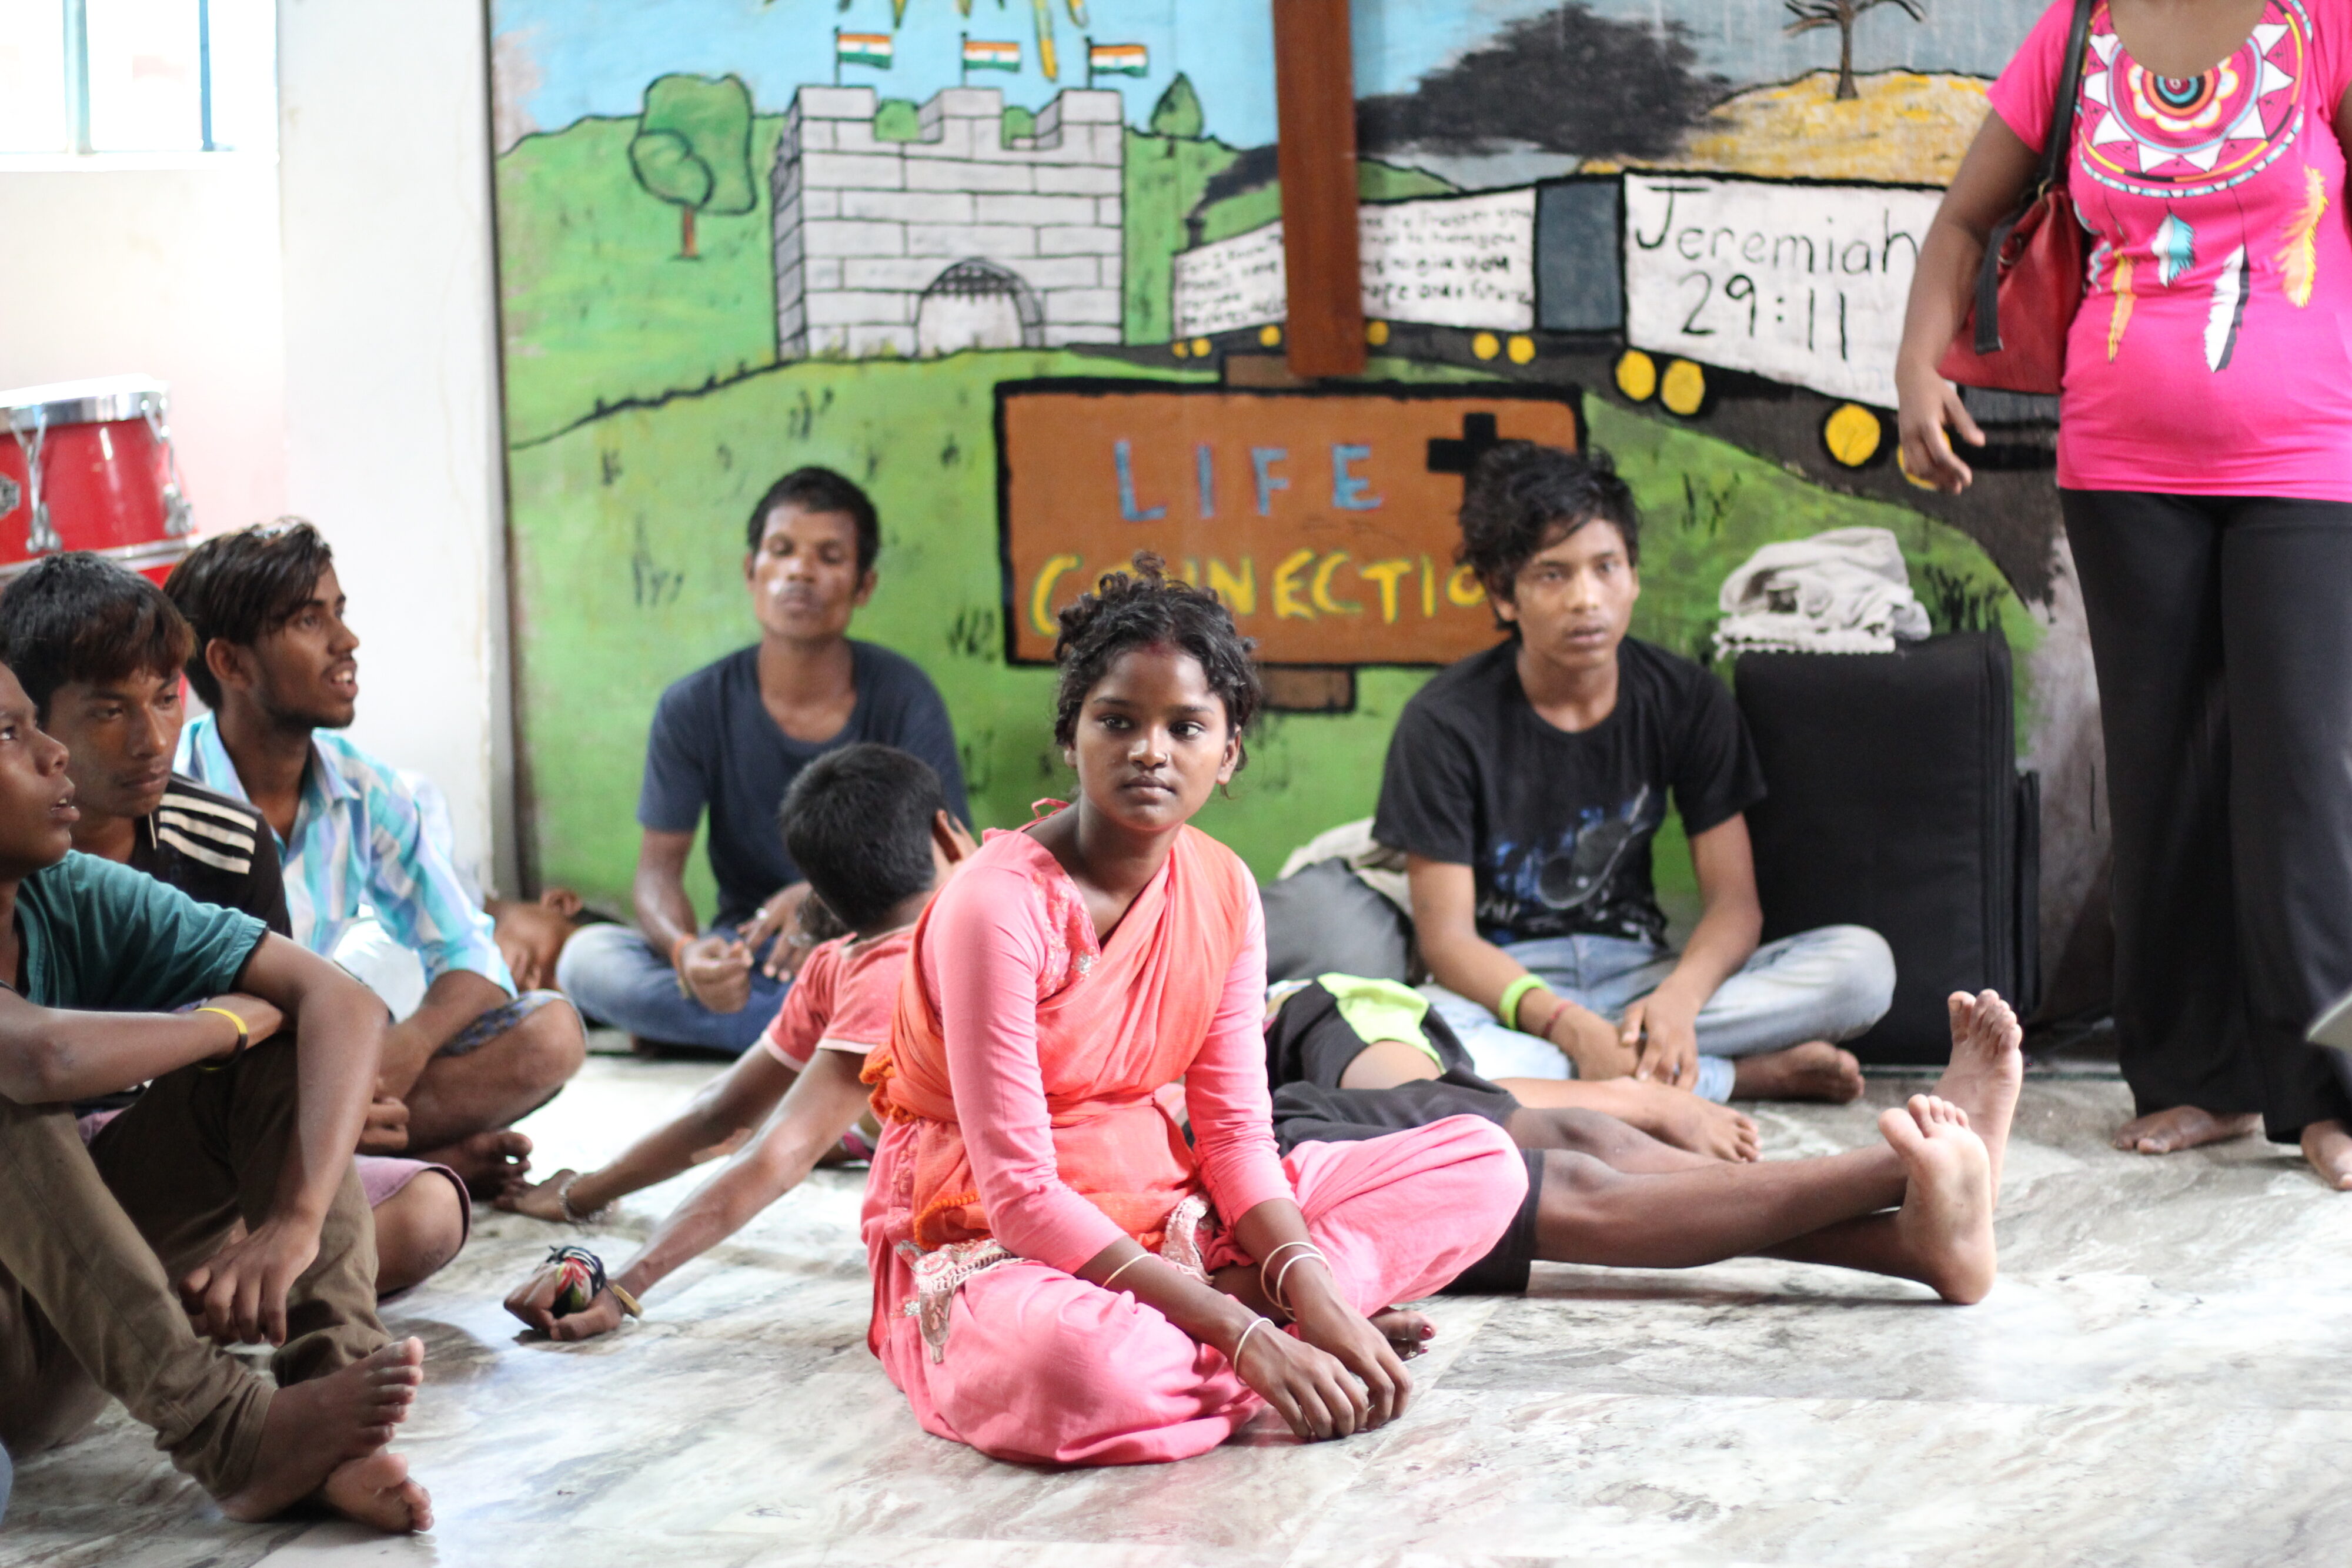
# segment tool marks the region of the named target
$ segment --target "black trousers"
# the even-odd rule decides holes
[[[2142,1113],[2185,1104],[2223,1113],[2261,1111],[2270,1137],[2292,1142],[2311,1121],[2352,1118],[2352,1062],[2302,1040],[2311,1019],[2352,986],[2352,503],[2070,490],[2062,493],[2068,535],[2083,588],[2100,694],[2113,833],[2116,1020],[2123,1069]]]

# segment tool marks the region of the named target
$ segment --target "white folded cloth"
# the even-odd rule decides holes
[[[1752,650],[1853,653],[1893,652],[1898,641],[1919,641],[1930,634],[1929,619],[1910,588],[1907,571],[1895,535],[1885,528],[1857,526],[1764,546],[1725,580],[1718,600],[1723,617],[1714,632],[1717,658]]]

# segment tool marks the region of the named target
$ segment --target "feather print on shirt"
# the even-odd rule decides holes
[[[2284,295],[2297,308],[2307,307],[2314,292],[2317,267],[2316,241],[2319,225],[2329,205],[2321,172],[2305,168],[2305,200],[2287,227],[2285,243],[2277,257],[2282,269]]]
[[[2117,251],[2115,256],[2112,289],[2115,298],[2107,340],[2107,357],[2111,361],[2116,358],[2132,314],[2135,299],[2132,284],[2134,267],[2133,260],[2128,252]]]
[[[2242,243],[2224,259],[2214,285],[2204,336],[2205,355],[2210,370],[2217,373],[2228,368],[2242,322],[2246,301],[2247,247]]]
[[[2168,288],[2195,265],[2194,229],[2174,214],[2168,213],[2158,228],[2152,246],[2158,263],[2159,282]]]

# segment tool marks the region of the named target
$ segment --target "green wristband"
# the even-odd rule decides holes
[[[1549,988],[1545,981],[1534,974],[1524,974],[1504,989],[1496,1009],[1496,1016],[1506,1028],[1518,1030],[1517,1019],[1518,1008],[1527,994],[1531,990],[1541,989],[1549,994]]]

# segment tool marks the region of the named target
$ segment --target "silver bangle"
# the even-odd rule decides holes
[[[1260,1263],[1260,1278],[1261,1287],[1271,1301],[1274,1298],[1274,1291],[1267,1281],[1266,1270],[1275,1260],[1286,1250],[1297,1248],[1314,1248],[1315,1244],[1310,1240],[1298,1240],[1282,1243],[1274,1248]]]
[[[1120,1265],[1101,1281],[1099,1287],[1108,1291],[1118,1277],[1129,1269],[1152,1256],[1148,1251],[1139,1251],[1137,1255]]]
[[[1234,1350],[1227,1359],[1238,1375],[1238,1364],[1241,1354],[1251,1335],[1260,1328],[1266,1326],[1270,1320],[1263,1317],[1255,1317],[1236,1342]]]
[[[1310,1256],[1323,1263],[1328,1270],[1330,1267],[1328,1259],[1319,1249],[1311,1247],[1298,1252],[1285,1262],[1282,1269],[1276,1273],[1274,1290],[1269,1292],[1269,1299],[1277,1308],[1295,1319],[1295,1311],[1281,1295],[1281,1287],[1290,1267]]]

